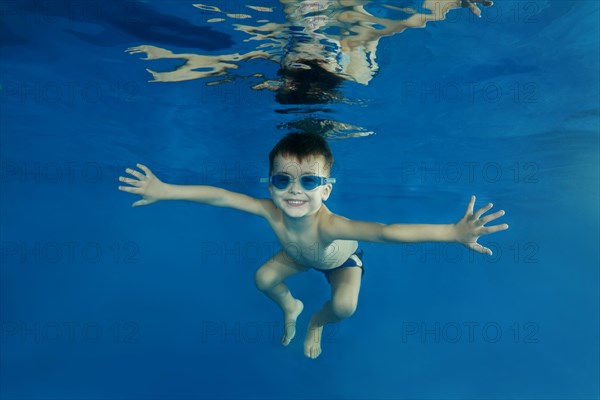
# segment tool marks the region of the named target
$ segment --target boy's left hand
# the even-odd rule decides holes
[[[485,224],[498,218],[505,214],[504,209],[482,217],[482,215],[493,207],[492,202],[474,212],[475,196],[472,196],[466,210],[466,212],[462,219],[455,223],[454,226],[456,237],[456,241],[475,251],[485,254],[492,255],[492,251],[488,248],[484,247],[477,242],[480,236],[508,229],[508,224],[503,224],[486,227]]]

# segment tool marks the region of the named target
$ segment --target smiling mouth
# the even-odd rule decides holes
[[[298,200],[286,200],[286,203],[291,206],[294,207],[298,207],[303,205],[307,202],[306,201]]]

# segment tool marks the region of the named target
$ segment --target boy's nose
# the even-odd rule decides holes
[[[298,179],[291,181],[291,184],[289,188],[289,192],[294,193],[300,193],[302,190],[299,179]]]

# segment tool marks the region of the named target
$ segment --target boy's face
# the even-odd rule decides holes
[[[285,175],[291,177],[291,183],[284,189],[279,189],[270,184],[269,189],[272,199],[277,207],[288,216],[292,218],[299,218],[315,214],[320,208],[322,204],[330,195],[332,188],[331,184],[322,185],[310,190],[305,189],[301,184],[300,177],[305,176],[311,176],[328,177],[329,173],[325,164],[325,160],[323,156],[311,156],[300,162],[296,158],[279,155],[275,157],[273,164],[272,175]]]

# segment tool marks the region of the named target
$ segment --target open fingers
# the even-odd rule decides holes
[[[467,247],[474,251],[484,254],[492,255],[492,253],[491,249],[485,247],[476,242],[472,242],[466,244]]]
[[[130,186],[119,186],[118,189],[122,191],[137,194],[139,194],[140,190],[139,188]]]
[[[142,164],[139,163],[135,165],[142,170],[145,174],[147,176],[151,176],[152,174],[152,173],[149,168]]]
[[[493,205],[492,203],[488,203],[486,206],[482,207],[475,212],[473,216],[475,219],[479,219],[481,216],[483,214],[489,210],[493,207]]]
[[[496,225],[488,227],[484,227],[481,232],[481,234],[489,234],[508,229],[509,228],[508,224],[498,224],[500,225]]]
[[[473,214],[473,210],[474,204],[476,199],[474,195],[472,195],[470,200],[465,213],[465,217],[469,217]]]
[[[483,225],[487,224],[487,223],[505,215],[505,211],[504,210],[500,210],[492,214],[486,216],[480,219],[481,224]]]
[[[141,173],[140,172],[130,168],[126,168],[125,172],[133,176],[139,180],[143,180],[145,177],[145,175]]]
[[[119,179],[119,181],[124,182],[131,185],[138,187],[141,185],[141,181],[136,179],[127,178],[127,177],[120,176]]]

